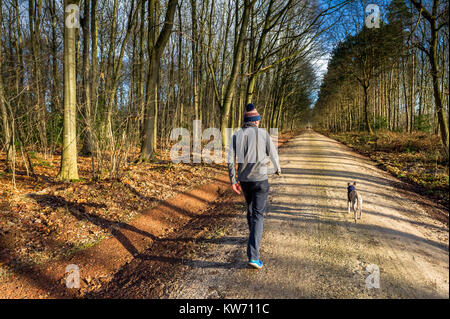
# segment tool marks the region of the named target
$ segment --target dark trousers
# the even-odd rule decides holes
[[[247,205],[247,219],[250,232],[247,249],[247,255],[250,260],[258,260],[260,257],[259,250],[262,237],[263,227],[263,222],[269,188],[268,179],[263,181],[249,182],[240,182]]]

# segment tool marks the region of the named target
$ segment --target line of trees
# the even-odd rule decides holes
[[[424,131],[440,134],[447,158],[449,141],[448,117],[449,97],[449,56],[448,1],[438,0],[392,0],[387,8],[387,14],[380,24],[380,28],[369,28],[363,26],[353,34],[348,34],[334,49],[315,107],[314,118],[320,126],[335,131],[365,130],[371,134],[377,129],[387,129],[393,131]]]
[[[8,170],[15,170],[16,157],[21,156],[28,174],[34,174],[28,152],[33,150],[46,154],[62,153],[59,178],[66,180],[78,179],[77,158],[79,154],[91,156],[93,177],[99,177],[105,170],[113,177],[124,162],[129,161],[135,148],[140,148],[138,161],[152,160],[158,153],[158,147],[166,145],[173,127],[191,128],[193,119],[200,119],[203,127],[237,127],[241,125],[245,103],[253,102],[263,116],[263,126],[285,129],[296,127],[310,106],[312,93],[316,86],[314,64],[320,48],[319,40],[329,23],[323,23],[331,10],[344,5],[349,1],[334,1],[268,0],[66,0],[0,0],[0,136]]]

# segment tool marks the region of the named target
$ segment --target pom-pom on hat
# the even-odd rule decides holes
[[[244,112],[244,122],[253,122],[261,120],[261,116],[260,115],[253,104],[249,103],[246,107],[246,112]]]

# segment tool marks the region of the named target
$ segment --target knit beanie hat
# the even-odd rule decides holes
[[[254,105],[250,103],[251,104],[247,104],[246,108],[246,112],[244,112],[244,122],[253,122],[261,120],[261,116],[260,115],[257,111]]]

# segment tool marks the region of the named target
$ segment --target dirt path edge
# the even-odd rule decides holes
[[[10,275],[0,283],[0,297],[6,299],[39,298],[71,298],[79,296],[96,287],[108,281],[116,271],[150,246],[156,241],[169,235],[185,225],[193,218],[201,215],[224,191],[228,184],[228,177],[225,173],[214,178],[214,182],[202,185],[188,192],[180,194],[175,197],[164,202],[154,208],[143,211],[140,216],[129,223],[112,223],[108,227],[114,236],[103,240],[99,244],[75,253],[67,258],[62,258],[42,265],[29,267],[19,267],[11,271]],[[79,268],[80,278],[80,289],[70,289],[66,287],[66,282],[69,272],[65,273],[67,265],[75,265]]]

